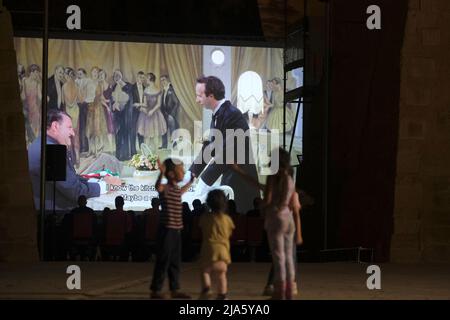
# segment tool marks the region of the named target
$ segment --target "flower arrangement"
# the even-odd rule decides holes
[[[158,156],[151,154],[145,155],[141,153],[136,153],[138,154],[133,155],[131,159],[128,163],[131,166],[140,171],[153,171],[158,170],[157,162],[158,158]]]

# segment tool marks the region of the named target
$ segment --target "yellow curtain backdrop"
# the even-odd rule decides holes
[[[261,76],[263,83],[263,87],[265,90],[265,81],[277,77],[283,78],[283,49],[279,48],[267,48],[245,47],[232,47],[232,95],[231,95],[233,104],[236,105],[237,101],[237,85],[239,77],[241,74],[247,71],[253,71],[257,73]]]
[[[36,64],[42,67],[42,40],[37,38],[14,38],[14,44],[16,52],[17,62],[25,67],[26,71],[31,64]]]
[[[173,86],[182,106],[181,117],[181,127],[190,130],[192,134],[194,121],[201,121],[202,117],[202,107],[196,104],[195,88],[196,80],[202,73],[202,51],[199,46],[193,45],[184,45],[164,44],[163,46],[165,59],[167,64],[167,70]]]
[[[115,69],[120,69],[126,81],[134,83],[137,71],[153,72],[158,79],[163,74],[167,73],[170,77],[175,90],[182,106],[181,117],[181,126],[193,132],[193,122],[202,118],[202,110],[195,102],[195,79],[202,74],[202,46],[149,43],[133,43],[106,41],[70,40],[54,39],[49,41],[49,62],[48,77],[52,75],[56,65],[69,66],[73,68],[84,67],[89,74],[92,67],[97,66],[105,70],[108,76],[108,81],[112,82],[111,76]],[[249,70],[257,72],[261,77],[264,85],[266,80],[275,77],[282,78],[283,62],[283,53],[282,48],[232,47],[232,101],[236,106],[237,94],[237,84],[239,76],[244,72]],[[26,68],[33,63],[42,66],[42,40],[37,38],[14,38],[18,62]]]
[[[48,78],[52,75],[56,66],[61,65],[65,67],[85,68],[89,76],[92,67],[96,66],[106,71],[108,81],[112,83],[112,74],[114,70],[120,69],[124,76],[124,80],[134,84],[137,72],[142,71],[146,73],[150,72],[154,73],[157,79],[156,83],[159,87],[159,77],[163,74],[168,74],[172,81],[173,86],[182,106],[181,121],[181,127],[192,130],[194,120],[201,120],[201,109],[195,103],[195,80],[202,72],[202,47],[195,45],[173,45],[153,43],[135,43],[104,41],[70,40],[53,39],[49,41],[48,60]],[[42,66],[42,40],[37,38],[15,38],[14,40],[18,63],[22,64],[26,68],[33,63]]]

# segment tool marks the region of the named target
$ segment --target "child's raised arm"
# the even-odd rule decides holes
[[[160,172],[160,173],[155,184],[155,188],[159,193],[164,191],[165,187],[165,185],[163,184],[161,184],[161,180],[165,172],[165,168],[164,164],[161,163],[159,159],[158,158],[157,162]]]
[[[189,188],[192,184],[195,178],[195,174],[191,172],[191,177],[189,182],[180,189],[181,190],[181,194],[184,194]]]

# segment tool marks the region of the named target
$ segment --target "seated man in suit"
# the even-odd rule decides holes
[[[120,185],[121,182],[119,178],[111,176],[106,176],[103,180],[96,182],[89,182],[88,180],[77,175],[70,153],[68,151],[66,163],[66,181],[56,181],[55,194],[55,210],[70,210],[76,206],[79,196],[84,195],[88,198],[93,197],[97,197],[101,194],[106,193],[108,185]],[[74,131],[72,125],[72,121],[69,115],[63,111],[57,110],[49,110],[47,117],[47,144],[57,144],[66,145],[69,151],[71,144],[71,139],[74,135]],[[41,138],[40,136],[29,146],[28,153],[29,169],[32,183],[35,206],[37,210],[40,206],[40,185],[41,155],[40,151],[41,147]],[[45,208],[50,211],[53,207],[53,182],[46,182]]]
[[[222,141],[218,142],[212,139],[208,142],[205,142],[200,153],[194,161],[189,171],[195,174],[199,179],[196,188],[196,192],[203,194],[222,176],[221,185],[228,185],[233,189],[235,202],[239,211],[246,212],[254,206],[252,202],[254,198],[259,196],[259,191],[257,187],[248,183],[244,178],[233,170],[232,165],[237,164],[243,171],[257,181],[258,179],[256,168],[252,153],[252,150],[248,133],[249,126],[245,118],[239,109],[232,105],[230,101],[225,100],[225,89],[224,85],[220,79],[213,76],[197,78],[196,89],[196,100],[203,108],[211,110],[213,114],[211,125],[211,129],[215,129],[216,133],[222,135]],[[210,160],[204,158],[204,154],[214,154]],[[228,158],[231,153],[234,155],[230,164]],[[242,133],[242,139],[239,138],[240,132]],[[207,148],[212,150],[205,150]]]

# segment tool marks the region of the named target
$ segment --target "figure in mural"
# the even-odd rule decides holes
[[[91,75],[92,83],[91,85],[95,85],[95,97],[93,102],[88,104],[88,108],[86,130],[86,135],[88,139],[89,143],[89,152],[88,156],[93,156],[97,157],[103,150],[104,146],[104,141],[107,134],[107,128],[104,110],[102,103],[103,93],[103,89],[99,80],[99,76],[100,70],[98,67],[93,67],[91,71]]]
[[[112,106],[114,116],[114,120],[116,136],[116,157],[122,161],[128,160],[136,153],[134,142],[135,144],[135,136],[132,140],[128,126],[132,119],[132,107],[130,104],[130,100],[131,84],[123,80],[123,76],[121,70],[115,70],[113,75],[114,85],[113,83],[112,101],[113,105]],[[131,140],[133,141],[133,145],[131,144]]]
[[[28,67],[28,77],[23,81],[24,87],[25,105],[27,117],[34,137],[36,137],[40,134],[41,120],[41,102],[42,98],[41,83],[42,79],[41,75],[41,71],[38,65],[33,64]]]
[[[132,101],[133,99],[132,106],[133,106],[132,110],[132,114],[131,125],[129,128],[131,136],[134,136],[134,140],[138,138],[139,147],[144,141],[144,136],[138,134],[137,129],[137,124],[141,109],[146,107],[144,100],[144,92],[145,88],[144,85],[146,81],[145,75],[143,71],[139,71],[136,76],[136,83],[132,85]]]
[[[22,102],[25,100],[24,83],[24,82],[26,78],[27,77],[25,68],[22,64],[18,64],[17,67],[17,73],[19,86],[19,90]]]
[[[107,82],[107,75],[106,71],[102,69],[99,73],[99,82],[102,89],[102,96],[101,101],[103,108],[106,124],[107,130],[105,139],[104,144],[105,146],[103,151],[112,155],[114,155],[115,149],[115,131],[113,115],[112,104],[112,94],[113,90],[111,85]]]
[[[162,148],[167,148],[168,144],[168,141],[170,141],[170,136],[176,129],[180,128],[179,121],[180,112],[181,106],[180,102],[171,83],[168,75],[161,75],[160,80],[162,91],[161,111],[166,121],[168,130],[162,137]]]
[[[160,144],[161,136],[167,132],[167,127],[165,119],[160,109],[161,107],[161,91],[157,88],[155,83],[156,79],[155,75],[152,73],[147,73],[147,86],[144,91],[144,95],[145,107],[141,108],[138,120],[138,134],[143,137],[145,137],[144,142],[155,151],[159,148]]]
[[[264,92],[264,105],[267,106],[271,104],[273,99],[272,100],[273,87],[273,83],[271,79],[270,79],[266,81],[266,86]]]
[[[17,66],[17,71],[19,86],[20,93],[24,92],[23,91],[23,81],[25,80],[26,76],[26,72],[25,67],[21,64],[19,63]]]
[[[47,96],[48,105],[48,110],[52,109],[57,110],[63,109],[62,98],[62,87],[64,83],[64,67],[61,65],[57,65],[54,70],[54,74],[48,79]]]
[[[95,88],[91,96],[88,96],[88,89],[90,86],[91,79],[88,78],[86,70],[83,68],[78,68],[77,73],[77,78],[75,81],[77,85],[79,91],[78,95],[79,99],[78,103],[79,105],[79,137],[80,153],[88,152],[88,141],[86,135],[86,128],[87,112],[88,104],[93,102],[95,95]]]
[[[263,91],[264,105],[262,114],[259,117],[260,124],[260,128],[265,128],[268,115],[271,110],[270,108],[271,108],[273,101],[273,84],[272,79],[270,79],[266,81],[265,86],[265,90]]]
[[[272,103],[269,107],[269,110],[266,123],[266,127],[270,130],[279,130],[281,134],[283,131],[283,124],[284,120],[283,111],[283,99],[284,101],[281,79],[276,77],[271,81],[273,82]],[[294,123],[295,115],[291,108],[286,108],[286,132],[291,131]]]
[[[23,112],[25,120],[26,138],[27,147],[33,140],[34,140],[35,136],[31,127],[30,122],[28,118],[28,113],[26,101],[25,90],[25,80],[27,79],[25,67],[21,64],[18,64],[17,68],[17,72],[19,85],[19,90],[22,104]]]
[[[72,118],[72,123],[75,135],[71,137],[71,150],[75,167],[78,167],[80,163],[79,136],[79,107],[77,102],[79,98],[78,95],[79,91],[77,86],[75,82],[76,75],[74,70],[67,66],[64,70],[65,82],[62,88],[62,102],[68,115]]]

